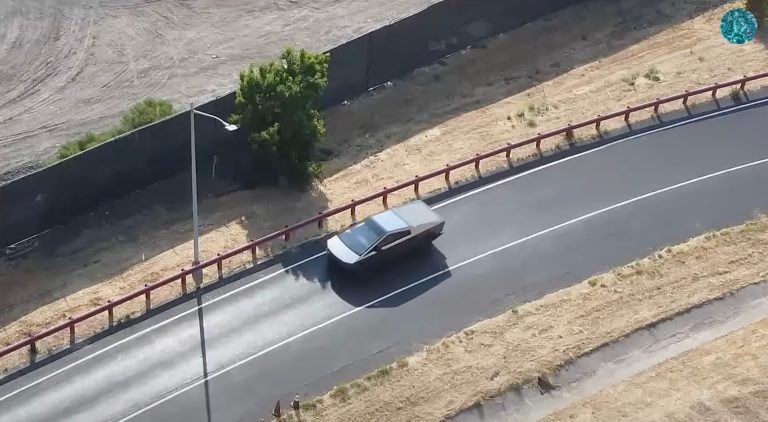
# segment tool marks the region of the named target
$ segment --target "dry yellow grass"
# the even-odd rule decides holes
[[[376,94],[327,111],[328,145],[339,153],[327,166],[327,176],[312,193],[302,194],[266,190],[246,191],[201,201],[201,253],[203,260],[315,213],[322,208],[338,206],[370,192],[500,145],[576,121],[671,93],[766,70],[766,48],[758,42],[736,47],[725,43],[719,33],[718,19],[730,3],[719,0],[696,1],[660,0],[651,8],[642,0],[596,1],[573,7],[488,42],[485,48],[473,49],[413,75]],[[34,256],[22,262],[0,264],[0,348],[71,315],[82,313],[119,295],[130,292],[189,266],[192,246],[188,210],[149,209],[142,215],[110,225],[93,226],[51,256]],[[101,328],[106,321],[92,320],[78,328],[84,335]],[[249,255],[227,262],[225,271],[248,264]],[[139,300],[118,312],[140,312],[144,304]],[[358,218],[381,208],[375,204],[358,209]],[[169,287],[155,299],[166,300],[179,292]],[[422,192],[442,187],[442,180],[422,185]],[[658,82],[642,75],[654,66],[658,71]],[[390,205],[409,199],[407,193],[390,197]],[[349,223],[345,216],[332,220],[331,228]],[[483,169],[507,163],[501,158],[483,165]],[[526,158],[533,150],[518,151],[514,158]],[[294,237],[298,240],[317,234],[311,230]],[[454,178],[473,176],[471,168]],[[555,140],[544,147],[555,148]],[[621,127],[621,118],[612,127]],[[576,136],[590,136],[588,131]]]
[[[647,422],[658,421],[699,422],[740,421],[747,422],[768,420],[768,387],[765,380],[768,375],[768,318],[664,362],[617,385],[609,388],[544,418],[541,422],[568,421],[630,421]]]
[[[562,290],[479,323],[438,343],[407,359],[407,366],[393,364],[388,375],[359,380],[354,384],[365,388],[348,388],[345,395],[330,393],[306,407],[303,417],[304,421],[436,421],[508,389],[535,381],[537,376],[550,374],[567,362],[643,327],[724,295],[765,278],[768,274],[768,218],[762,217],[743,225],[700,236],[680,245],[665,248],[646,258],[590,279],[576,286]]]

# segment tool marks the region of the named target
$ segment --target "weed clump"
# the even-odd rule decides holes
[[[329,395],[333,399],[342,402],[348,401],[349,397],[349,389],[346,385],[341,385],[334,388]]]

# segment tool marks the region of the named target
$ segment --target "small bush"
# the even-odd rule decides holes
[[[134,105],[122,116],[120,125],[109,128],[101,132],[87,132],[74,140],[66,143],[60,146],[57,155],[58,160],[62,160],[86,150],[123,134],[162,119],[173,114],[174,110],[172,104],[166,100],[152,98],[148,98]]]
[[[733,102],[737,103],[741,102],[741,90],[738,88],[732,88],[729,94],[729,95]]]
[[[346,385],[341,385],[335,387],[331,392],[329,396],[335,400],[343,402],[349,399],[349,389]]]
[[[398,360],[397,359],[396,365],[398,369],[400,369],[408,367],[409,363],[407,359],[406,358],[402,358]]]
[[[655,67],[651,67],[644,75],[645,78],[649,80],[654,82],[658,82],[661,81],[660,71]]]
[[[354,391],[358,393],[362,393],[363,392],[368,391],[368,388],[363,382],[359,381],[352,381],[354,382],[350,383],[350,388]]]
[[[170,101],[153,98],[148,98],[131,107],[121,118],[121,123],[122,129],[126,132],[134,130],[162,119],[173,114],[174,109]]]
[[[302,402],[300,406],[301,411],[305,412],[314,411],[316,410],[318,406],[317,402],[313,400],[314,401]]]
[[[375,377],[378,379],[384,378],[390,375],[392,371],[391,367],[387,366],[380,368],[375,372]]]
[[[535,128],[537,125],[537,123],[535,119],[528,118],[526,122],[526,125],[531,128]]]
[[[630,86],[635,86],[637,78],[639,77],[639,74],[638,73],[634,73],[628,77],[623,77],[622,80],[624,82]]]

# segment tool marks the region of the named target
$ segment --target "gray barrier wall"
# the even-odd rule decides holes
[[[71,158],[0,186],[0,246],[9,245],[64,223],[76,215],[87,212],[108,201],[124,196],[189,169],[189,114],[182,113],[107,142]],[[323,107],[332,106],[468,46],[487,37],[510,30],[559,9],[586,0],[444,0],[417,13],[336,47],[330,50],[329,83],[321,101]],[[206,167],[212,154],[217,153],[226,161],[218,164],[234,177],[239,173],[237,167],[248,160],[237,160],[237,154],[232,152],[232,145],[245,145],[243,133],[227,133],[212,119],[196,119],[196,137],[200,163],[198,171],[202,178],[208,174]],[[202,111],[227,118],[235,109],[235,93],[231,92],[198,107]]]

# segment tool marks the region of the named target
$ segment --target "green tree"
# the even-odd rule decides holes
[[[155,122],[171,115],[175,112],[173,106],[168,100],[153,98],[147,98],[142,101],[134,105],[122,116],[121,121],[122,129],[127,132]]]
[[[58,149],[57,159],[62,160],[83,151],[133,130],[157,121],[174,114],[174,108],[171,102],[167,100],[154,98],[147,98],[142,101],[135,104],[122,115],[120,124],[99,132],[88,132],[71,141],[64,144]]]
[[[252,185],[277,183],[281,177],[297,188],[305,189],[320,173],[320,164],[312,159],[315,146],[324,140],[325,128],[322,116],[318,110],[318,100],[326,87],[329,57],[327,53],[316,54],[303,49],[297,50],[286,48],[279,59],[258,66],[250,65],[248,69],[240,73],[240,82],[236,94],[236,111],[231,118],[232,123],[239,125],[248,132],[251,154],[251,172],[248,182]]]

